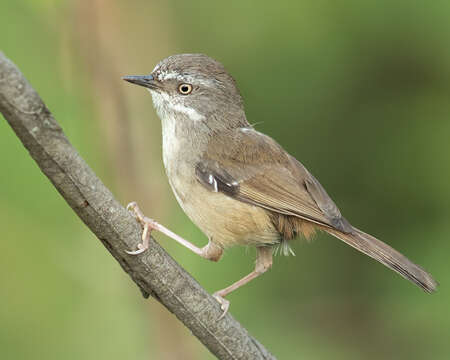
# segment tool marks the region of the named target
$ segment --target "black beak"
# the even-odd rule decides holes
[[[131,83],[142,86],[148,88],[153,89],[157,88],[157,83],[153,76],[151,75],[140,75],[136,76],[126,76],[122,77],[122,79]]]

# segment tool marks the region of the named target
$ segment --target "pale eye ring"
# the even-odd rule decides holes
[[[187,95],[191,93],[193,89],[192,85],[191,84],[183,83],[178,86],[178,92],[183,95]]]

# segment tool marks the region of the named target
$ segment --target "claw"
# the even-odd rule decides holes
[[[220,321],[227,313],[229,309],[230,305],[230,301],[229,301],[225,299],[217,293],[214,293],[213,296],[221,305],[221,309],[223,312],[219,318],[218,317],[217,321]]]
[[[127,205],[127,210],[135,217],[136,221],[140,224],[143,229],[142,238],[142,243],[138,246],[138,250],[132,251],[127,251],[128,254],[133,255],[141,254],[144,251],[149,248],[149,240],[151,231],[154,230],[158,231],[173,239],[182,245],[186,247],[195,253],[203,257],[206,256],[203,249],[201,249],[171,231],[155,221],[155,220],[145,217],[141,210],[139,208],[136,202],[132,202]]]
[[[137,206],[137,203],[135,202],[131,202],[127,205],[126,210],[133,213],[134,214],[135,214],[135,210]]]
[[[142,248],[139,249],[134,251],[129,251],[125,250],[126,253],[130,255],[137,255],[142,253],[146,251],[147,249],[142,247]],[[140,243],[139,245],[141,245]]]

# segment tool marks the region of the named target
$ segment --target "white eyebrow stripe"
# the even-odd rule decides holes
[[[182,77],[179,74],[175,73],[170,73],[162,72],[158,74],[158,80],[163,81],[163,80],[178,79]]]
[[[211,79],[199,78],[197,78],[191,75],[185,74],[181,74],[174,72],[166,72],[162,71],[157,75],[157,79],[160,81],[173,80],[177,80],[181,82],[186,82],[186,83],[203,85],[207,86],[211,86],[213,85],[215,81]]]

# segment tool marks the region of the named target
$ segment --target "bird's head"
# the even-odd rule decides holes
[[[160,118],[173,117],[189,121],[216,122],[222,122],[222,125],[237,126],[233,123],[246,123],[242,99],[234,80],[221,63],[203,54],[180,54],[171,56],[161,61],[149,75],[137,76],[126,76],[122,78],[131,83],[146,87],[151,93],[154,105]]]

